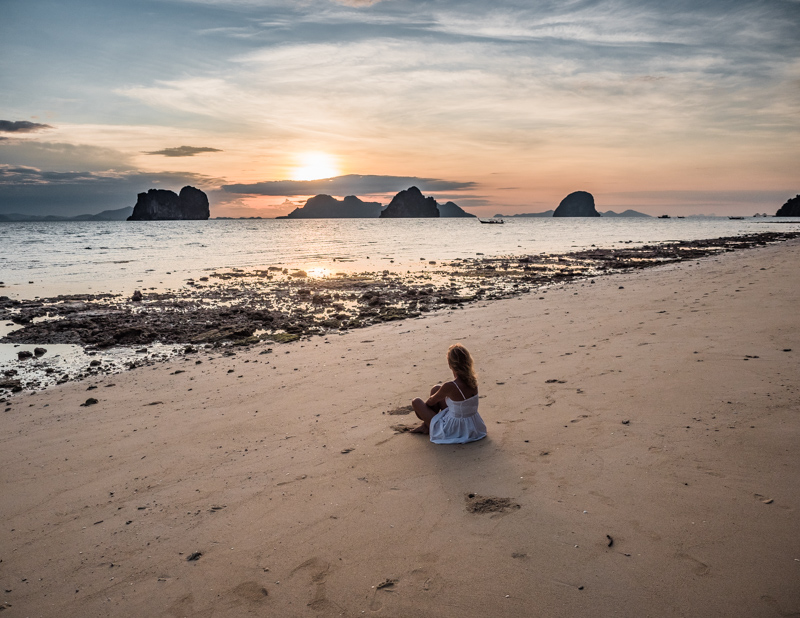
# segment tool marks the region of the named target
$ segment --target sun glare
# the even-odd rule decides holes
[[[316,152],[314,153],[304,153],[298,157],[299,162],[299,166],[294,169],[293,176],[293,180],[312,180],[335,177],[339,174],[334,157],[325,153]]]

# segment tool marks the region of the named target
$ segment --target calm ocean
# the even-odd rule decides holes
[[[692,218],[680,219],[634,218],[509,218],[504,225],[481,225],[477,219],[433,219],[217,220],[201,221],[0,223],[0,294],[20,299],[59,294],[114,292],[131,293],[135,288],[177,289],[190,277],[196,278],[212,270],[231,268],[247,269],[274,266],[305,269],[312,276],[332,273],[392,270],[402,272],[432,267],[427,262],[485,256],[563,253],[592,246],[611,248],[625,243],[633,245],[718,237],[770,231],[800,230],[800,219],[762,219]]]

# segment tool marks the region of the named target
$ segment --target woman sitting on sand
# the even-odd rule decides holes
[[[472,357],[465,347],[460,344],[454,344],[449,349],[447,355],[448,364],[453,373],[454,381],[434,385],[427,401],[417,398],[412,401],[413,410],[423,423],[411,433],[430,434],[431,442],[442,444],[463,443],[483,439],[486,435],[486,427],[478,412],[478,395],[477,378],[474,370]]]

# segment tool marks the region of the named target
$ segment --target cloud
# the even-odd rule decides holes
[[[30,133],[53,128],[51,125],[31,122],[27,121],[16,121],[0,120],[0,132],[19,133]]]
[[[84,180],[101,177],[91,172],[63,172],[43,171],[36,168],[24,166],[13,166],[4,164],[0,164],[0,185],[32,185],[69,183],[78,180]]]
[[[20,166],[64,172],[79,170],[85,171],[100,172],[112,169],[120,171],[134,169],[131,160],[131,156],[116,149],[86,145],[55,142],[43,142],[28,139],[24,140],[9,140],[0,144],[0,164]]]
[[[144,152],[144,154],[153,155],[162,155],[168,157],[190,157],[200,153],[213,152],[222,152],[222,150],[208,147],[179,146],[181,147],[167,148],[158,151]]]
[[[367,7],[372,6],[376,4],[382,0],[334,0],[337,2],[346,6],[357,8]]]
[[[223,185],[222,190],[229,193],[270,196],[300,196],[326,194],[338,196],[353,195],[370,195],[395,192],[416,186],[423,191],[456,191],[472,189],[477,185],[473,182],[459,182],[428,178],[376,175],[356,175],[352,174],[332,178],[306,181],[290,180],[270,181],[248,184],[237,184]]]
[[[136,203],[137,194],[152,188],[172,189],[177,192],[182,187],[188,185],[197,186],[205,190],[217,185],[221,180],[199,174],[180,172],[168,172],[148,173],[139,170],[120,172],[54,172],[26,166],[0,164],[0,214],[17,213],[32,215],[52,215],[71,216],[79,214],[95,214],[104,210],[132,206]]]

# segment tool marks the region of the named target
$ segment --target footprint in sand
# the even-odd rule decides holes
[[[704,576],[708,574],[710,570],[709,565],[687,554],[679,553],[676,557],[687,560],[691,565],[692,570],[696,575],[700,576]]]
[[[576,423],[579,422],[584,419],[589,417],[589,415],[580,415],[579,418],[571,420],[570,422],[572,423]]]
[[[264,600],[268,597],[268,591],[264,586],[254,581],[247,581],[240,584],[233,589],[232,592],[236,597],[249,602],[260,602]]]
[[[168,609],[169,614],[177,618],[181,618],[188,616],[197,615],[193,607],[194,599],[193,594],[189,594],[184,596],[171,605]]]
[[[315,610],[331,610],[336,608],[335,604],[328,600],[326,594],[326,580],[331,567],[329,563],[318,558],[314,557],[307,560],[296,567],[291,571],[290,576],[291,577],[300,572],[307,572],[310,576],[310,582],[312,589],[311,599],[306,605]]]
[[[771,607],[774,612],[783,618],[800,618],[800,612],[786,611],[784,610],[776,599],[768,595],[764,595],[759,598],[770,607]]]
[[[376,612],[383,608],[383,604],[380,597],[384,595],[388,592],[393,592],[399,580],[394,578],[386,578],[380,583],[373,587],[372,597],[369,608],[371,611]]]
[[[411,405],[399,407],[388,411],[387,413],[391,415],[407,415],[411,413],[413,409]]]
[[[432,566],[439,558],[432,554],[426,554],[420,557],[420,561],[429,563],[429,566],[423,566],[413,569],[410,573],[411,584],[414,589],[423,591],[424,593],[434,595],[440,592],[444,588],[438,573]]]

